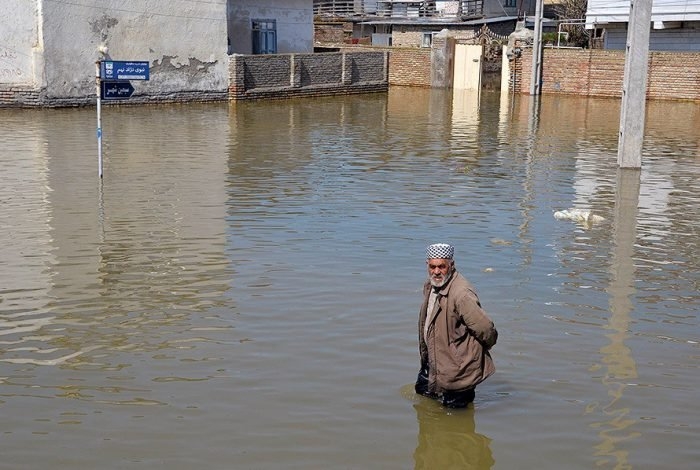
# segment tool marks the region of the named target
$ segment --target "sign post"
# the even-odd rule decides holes
[[[102,140],[101,117],[101,84],[100,65],[100,61],[96,61],[96,79],[97,109],[97,129],[98,151],[98,175],[101,179],[103,175],[102,164]]]
[[[150,80],[150,69],[148,61],[119,61],[105,60],[96,62],[96,83],[97,105],[97,128],[98,150],[98,174],[101,179],[103,175],[102,164],[102,139],[101,116],[101,100],[120,100],[127,99],[132,96],[134,89],[129,80]]]

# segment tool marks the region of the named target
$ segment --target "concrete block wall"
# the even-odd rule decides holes
[[[243,64],[244,83],[246,88],[262,88],[278,86],[282,84],[290,85],[291,69],[290,55],[249,55],[236,57],[245,57]]]
[[[380,53],[375,53],[368,55],[363,52],[346,52],[346,61],[349,61],[349,68],[350,78],[351,83],[366,82],[379,82],[388,80],[388,72],[390,61],[390,56],[386,52]]]
[[[295,70],[300,74],[298,85],[294,85],[304,87],[318,85],[331,85],[343,82],[343,54],[331,53],[333,54],[325,54],[303,55],[293,56],[297,60],[290,61],[295,64]]]
[[[388,90],[388,51],[354,51],[348,52],[305,54],[259,55],[231,55],[229,62],[229,100],[260,99],[258,98],[279,99],[306,96],[320,96],[375,92],[384,92]]]

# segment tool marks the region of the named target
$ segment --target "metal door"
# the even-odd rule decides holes
[[[455,45],[455,52],[453,82],[454,89],[473,90],[480,90],[481,86],[482,58],[483,47],[479,45],[458,44]]]

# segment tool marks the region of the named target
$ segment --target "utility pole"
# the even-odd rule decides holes
[[[543,4],[543,0],[537,0],[536,6],[534,32],[533,42],[532,65],[532,71],[530,87],[530,95],[540,95],[541,91],[542,57],[542,26]]]
[[[644,133],[645,119],[649,45],[651,18],[652,0],[631,0],[626,47],[618,146],[618,167],[623,168],[641,168],[641,157]]]

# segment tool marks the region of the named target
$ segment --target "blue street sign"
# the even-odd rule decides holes
[[[101,98],[107,100],[125,99],[130,97],[133,93],[134,89],[130,82],[126,81],[101,81]]]
[[[101,79],[106,80],[149,80],[150,70],[148,61],[101,61],[101,65],[100,69],[101,75]]]

